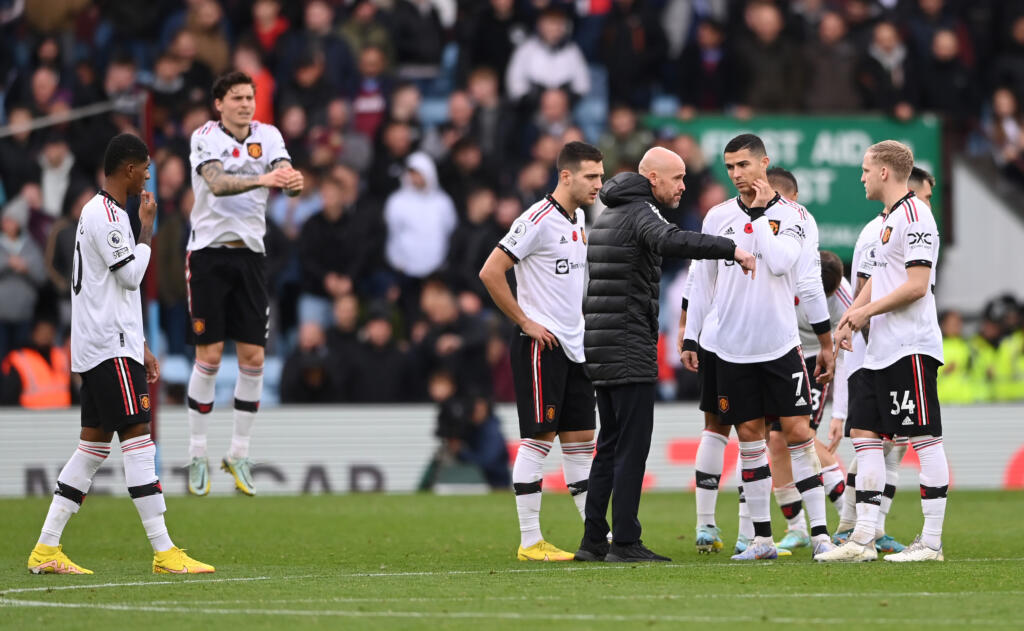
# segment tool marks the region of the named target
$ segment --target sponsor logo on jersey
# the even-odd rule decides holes
[[[261,158],[263,154],[262,149],[261,143],[251,143],[247,145],[248,154],[251,158],[256,159]]]
[[[725,231],[723,234],[727,236],[728,235],[733,235],[735,232],[733,228],[734,227],[729,226]]]
[[[728,411],[730,406],[729,405],[729,400],[727,396],[718,396],[718,407],[720,412],[724,413]]]
[[[911,247],[917,246],[922,244],[926,246],[932,246],[931,238],[931,234],[924,232],[919,232],[917,233],[910,233],[908,243]]]
[[[552,405],[548,405],[545,409],[545,418],[549,421],[554,421],[556,414],[556,406]]]
[[[570,269],[569,261],[566,259],[557,259],[555,266],[555,274],[560,275],[564,275],[569,273]]]
[[[202,335],[206,329],[205,320],[201,318],[193,318],[192,322],[192,326],[193,332],[197,335]]]
[[[560,238],[560,244],[567,244],[568,242],[564,235]]]
[[[891,237],[892,231],[892,227],[888,225],[883,231],[881,235],[881,240],[882,244],[887,244]]]
[[[149,411],[151,406],[150,396],[146,393],[144,393],[139,395],[139,405],[141,409],[145,411]]]
[[[780,221],[776,220],[769,220],[769,224],[772,230],[773,234],[777,235],[779,231],[780,225]]]
[[[226,149],[222,151],[221,158],[226,158],[231,157],[231,153]]]

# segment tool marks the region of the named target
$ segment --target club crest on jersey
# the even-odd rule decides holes
[[[720,412],[724,413],[728,411],[730,406],[729,405],[729,401],[727,396],[718,396],[718,407]]]
[[[882,244],[887,244],[890,239],[892,231],[892,227],[888,225],[883,231],[881,236],[881,240]]]
[[[139,405],[141,409],[145,411],[149,411],[151,406],[150,396],[146,393],[144,393],[139,395]]]
[[[263,155],[261,143],[251,143],[247,145],[248,155],[254,159],[259,159]]]
[[[202,335],[206,329],[205,320],[201,318],[193,318],[192,322],[192,326],[193,332],[197,335]]]
[[[545,409],[545,418],[549,421],[554,421],[556,414],[556,407],[553,405],[548,405]]]
[[[773,234],[777,235],[779,231],[780,226],[780,222],[777,220],[769,220],[769,223],[771,228],[773,232]]]

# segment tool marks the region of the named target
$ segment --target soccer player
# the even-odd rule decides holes
[[[587,241],[584,212],[580,206],[593,204],[602,186],[603,156],[598,149],[582,142],[567,142],[556,159],[559,177],[555,190],[529,208],[515,222],[486,261],[479,275],[496,305],[518,326],[510,346],[520,428],[521,441],[513,469],[513,482],[521,533],[518,560],[571,561],[575,556],[543,540],[539,522],[544,461],[557,435],[561,443],[564,476],[580,515],[584,516],[596,424],[594,387],[584,371],[584,333],[583,300],[587,276]],[[514,296],[505,277],[508,270],[514,267],[518,297]]]
[[[863,389],[850,402],[851,435],[857,457],[856,526],[848,541],[829,553],[817,557],[819,561],[869,561],[878,558],[873,542],[886,474],[881,435],[908,435],[921,463],[920,486],[924,526],[921,534],[904,550],[884,557],[893,562],[944,560],[941,538],[949,479],[948,466],[941,435],[941,412],[936,392],[937,368],[944,360],[934,298],[935,268],[940,244],[936,225],[929,206],[916,198],[906,185],[913,166],[913,155],[908,146],[890,139],[869,147],[862,162],[862,178],[867,198],[885,203],[878,239],[867,253],[874,271],[839,325],[836,339],[842,349],[849,351],[852,334],[871,324],[862,372]]]
[[[883,451],[886,469],[886,479],[880,504],[875,543],[876,552],[901,552],[905,546],[886,532],[886,517],[891,508],[899,478],[899,467],[910,443],[906,436],[883,437]],[[849,396],[858,396],[863,375],[858,372],[863,363],[869,326],[859,335],[855,334],[851,340],[852,351],[845,354],[844,362],[848,368],[848,388],[842,391],[838,382],[834,398],[832,419],[829,434],[830,450],[834,451],[843,435],[849,436],[848,403]],[[858,295],[872,272],[872,261],[864,255],[874,246],[880,232],[883,214],[878,214],[860,233],[854,251],[852,271],[856,274],[854,296]],[[850,464],[840,512],[840,521],[833,541],[838,544],[846,541],[852,533],[856,522],[856,503],[855,499],[857,460]],[[935,179],[927,170],[914,166],[907,184],[918,199],[925,202],[930,208]]]
[[[699,368],[696,352],[705,315],[714,303],[718,309],[717,352],[717,405],[723,423],[735,425],[740,442],[743,488],[754,526],[754,539],[744,551],[732,557],[736,560],[771,559],[778,554],[772,538],[769,512],[771,481],[765,437],[765,415],[778,416],[790,451],[794,476],[810,518],[815,555],[832,548],[825,519],[824,492],[810,424],[810,378],[800,354],[797,323],[793,300],[802,277],[799,265],[808,233],[808,213],[803,207],[778,195],[767,181],[766,171],[770,162],[761,139],[752,134],[743,134],[729,141],[724,150],[725,166],[740,195],[712,209],[704,220],[703,232],[733,238],[741,248],[753,250],[769,269],[747,283],[728,262],[698,264],[689,306],[690,325],[685,332],[683,362],[691,371]],[[833,368],[825,356],[813,375],[822,383],[829,382]],[[827,316],[814,327],[831,344],[831,328]]]
[[[247,495],[255,495],[249,456],[250,435],[262,392],[264,351],[269,329],[269,306],[264,267],[265,214],[270,188],[279,188],[292,197],[302,192],[303,176],[293,169],[280,132],[273,126],[253,121],[255,96],[252,78],[241,72],[230,72],[217,79],[211,92],[221,120],[208,122],[192,133],[190,158],[195,202],[191,217],[192,230],[187,244],[186,271],[190,325],[188,339],[196,345],[196,359],[188,386],[187,400],[191,439],[188,490],[195,495],[206,495],[210,488],[207,455],[208,414],[213,410],[216,377],[227,338],[236,342],[239,374],[234,393],[234,431],[222,468],[233,476],[237,489]]]
[[[58,476],[56,490],[38,540],[26,564],[32,573],[93,574],[66,557],[59,542],[69,518],[79,511],[96,473],[109,454],[111,440],[116,432],[120,441],[127,487],[154,551],[153,573],[212,573],[215,568],[191,558],[171,542],[164,518],[166,506],[155,468],[155,448],[149,426],[151,402],[147,386],[159,377],[159,364],[146,345],[143,334],[140,285],[149,262],[156,204],[152,194],[142,190],[149,175],[149,151],[140,138],[125,132],[110,140],[104,156],[105,188],[84,205],[79,221],[73,259],[71,361],[73,371],[81,375],[81,429],[79,445]],[[141,227],[136,244],[125,208],[128,196],[142,195],[139,213]]]

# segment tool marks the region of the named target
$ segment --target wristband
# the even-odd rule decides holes
[[[688,300],[689,299],[684,296],[682,299],[681,304],[681,308],[683,312],[687,311],[688,307]]]
[[[830,320],[825,320],[825,321],[814,323],[811,325],[815,335],[822,335],[831,331],[831,325]]]
[[[696,340],[690,339],[684,339],[683,346],[683,352],[689,351],[697,353],[698,349],[698,344]]]

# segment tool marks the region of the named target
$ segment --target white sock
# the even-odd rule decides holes
[[[949,481],[948,464],[942,438],[927,435],[912,438],[912,443],[920,461],[920,475],[921,501],[924,523],[921,539],[924,544],[934,550],[942,547],[942,533]]]
[[[720,481],[724,466],[724,451],[729,439],[717,433],[705,430],[701,434],[696,456],[695,476],[696,482],[696,508],[698,525],[716,526],[715,511]]]
[[[794,483],[790,483],[785,486],[774,488],[774,496],[779,507],[787,522],[788,529],[804,533],[808,533],[806,522],[802,508],[802,501],[801,496]]]
[[[166,506],[160,483],[155,470],[155,445],[148,434],[127,440],[121,444],[124,463],[125,478],[129,493],[134,503],[154,552],[166,551],[173,547],[163,516]]]
[[[805,505],[812,537],[828,533],[825,504],[825,493],[822,479],[820,462],[817,455],[813,437],[804,442],[788,446],[796,488],[800,493]]]
[[[252,428],[262,392],[263,378],[263,367],[239,366],[239,374],[235,389],[233,435],[228,453],[229,457],[235,459],[248,457]]]
[[[588,442],[568,443],[560,443],[563,455],[563,472],[566,483],[575,504],[581,517],[585,522],[585,508],[588,489],[588,480],[596,442],[592,440]]]
[[[852,438],[858,464],[856,500],[857,524],[850,539],[864,545],[873,543],[885,476],[884,458],[882,452],[882,442],[880,438]]]
[[[899,468],[909,445],[907,437],[898,437],[893,441],[883,441],[883,452],[885,460],[886,474],[886,479],[880,506],[879,516],[876,531],[876,539],[883,537],[886,533],[886,518],[891,507],[899,477]]]
[[[89,489],[94,475],[109,455],[110,447],[109,443],[81,441],[77,448],[58,476],[57,487],[42,528],[38,542],[50,546],[58,546],[64,528],[73,514],[77,513]]]
[[[837,527],[837,532],[842,532],[848,530],[852,530],[856,524],[856,500],[855,502],[857,461],[856,456],[849,467],[844,491],[841,498],[840,521]]]
[[[542,497],[541,488],[544,460],[552,447],[553,442],[523,439],[518,450],[512,473],[513,486],[516,494],[516,501],[521,533],[521,547],[527,548],[536,544],[543,539],[540,528],[540,513]]]
[[[740,535],[750,540],[754,538],[754,530],[753,523],[750,517],[749,506],[746,501],[745,491],[742,480],[742,459],[737,457],[735,474],[738,482],[739,498],[739,526],[738,531]]]
[[[756,537],[771,537],[770,504],[772,483],[770,471],[768,467],[766,441],[761,440],[739,443],[742,466],[742,477],[746,502],[748,506]]]
[[[187,400],[190,431],[190,442],[189,453],[190,457],[205,458],[207,451],[207,438],[208,416],[212,410],[215,397],[216,375],[219,369],[219,364],[209,364],[202,362],[197,359],[194,364],[188,386]]]
[[[841,515],[842,507],[841,501],[845,490],[845,483],[843,479],[843,474],[838,464],[836,463],[822,469],[822,478],[825,492],[829,500]]]

